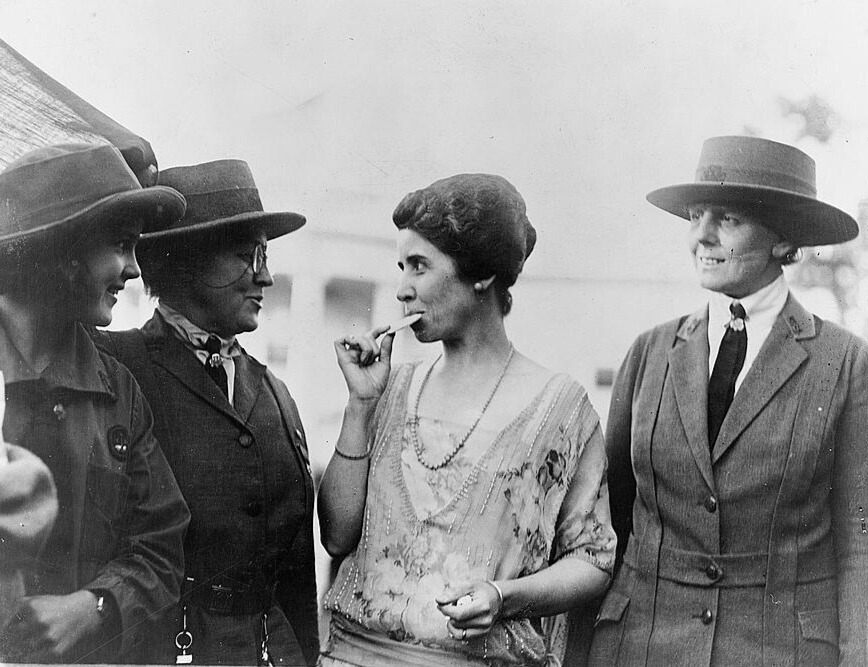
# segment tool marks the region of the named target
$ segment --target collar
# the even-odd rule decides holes
[[[105,365],[91,338],[80,323],[71,323],[68,337],[69,343],[60,353],[41,373],[37,373],[22,356],[0,322],[0,363],[5,383],[43,381],[49,391],[60,389],[83,392],[114,395]]]
[[[718,336],[713,332],[722,332],[730,321],[731,317],[729,306],[733,301],[737,301],[744,307],[746,314],[746,321],[749,327],[769,329],[786,304],[789,291],[784,276],[780,275],[773,282],[750,295],[740,299],[734,299],[720,292],[709,292],[709,320],[708,329],[710,338]]]
[[[180,339],[189,347],[198,351],[204,350],[207,339],[213,335],[193,323],[180,312],[161,302],[157,305],[157,311],[161,314],[165,322]],[[221,343],[221,356],[227,358],[238,356],[243,352],[235,336],[228,339],[217,336]]]

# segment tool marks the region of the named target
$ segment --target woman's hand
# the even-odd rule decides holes
[[[503,602],[498,591],[492,583],[487,581],[476,581],[460,587],[451,588],[436,598],[438,609],[448,618],[447,629],[451,636],[458,640],[469,640],[488,635],[500,617]]]
[[[17,657],[23,660],[40,662],[47,661],[54,662],[61,659],[83,638],[97,632],[102,622],[96,609],[98,601],[92,591],[80,590],[68,595],[46,595],[23,598],[18,609],[4,629],[12,646],[15,646],[26,653]]]
[[[377,339],[389,329],[388,325],[375,328],[361,336],[345,336],[336,340],[334,344],[338,362],[345,379],[351,399],[366,401],[377,400],[386,388],[390,371],[390,363],[394,334],[386,334],[378,346]]]

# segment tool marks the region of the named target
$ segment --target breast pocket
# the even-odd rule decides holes
[[[124,473],[91,463],[88,467],[81,548],[81,556],[87,560],[103,561],[113,553],[118,539],[123,530],[122,520],[125,510],[130,481]]]

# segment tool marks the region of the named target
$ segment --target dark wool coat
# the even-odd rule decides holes
[[[613,523],[626,547],[623,562],[599,613],[591,653],[591,665],[804,665],[868,665],[868,516],[868,344],[853,335],[808,313],[791,295],[738,391],[711,450],[707,438],[708,339],[706,310],[643,333],[631,348],[616,380],[607,431]]]
[[[235,358],[235,401],[231,406],[194,354],[173,333],[158,312],[138,331],[102,334],[102,344],[130,367],[154,409],[156,433],[193,513],[185,541],[186,576],[194,576],[197,589],[214,584],[232,586],[264,570],[268,579],[277,578],[276,600],[292,628],[281,628],[281,613],[269,613],[272,646],[290,664],[313,664],[318,654],[317,609],[312,527],[314,492],[303,428],[295,404],[284,384],[247,353]],[[247,613],[243,619],[209,611],[199,606],[192,612],[194,661],[230,663],[250,661],[250,647],[255,647],[260,629],[257,613]],[[154,640],[165,643],[173,659],[175,626]]]
[[[81,589],[109,592],[119,611],[121,635],[112,637],[110,625],[99,635],[74,648],[74,652],[64,656],[64,662],[142,662],[151,624],[178,602],[183,567],[182,539],[190,514],[153,432],[151,411],[131,373],[110,356],[97,351],[83,327],[76,325],[70,358],[56,360],[37,376],[31,374],[0,327],[0,368],[5,374],[7,402],[3,430],[4,439],[33,451],[48,464],[57,486],[60,511],[42,558],[27,570],[26,595],[65,595]],[[0,660],[7,651],[20,661],[22,647],[7,647],[0,628]],[[69,545],[66,554],[55,551],[56,545]]]

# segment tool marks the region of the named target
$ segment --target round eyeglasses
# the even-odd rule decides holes
[[[266,267],[267,261],[267,253],[264,245],[258,242],[254,247],[253,251],[249,253],[238,253],[238,257],[246,261],[245,273],[247,268],[251,268],[254,276],[256,276]]]

